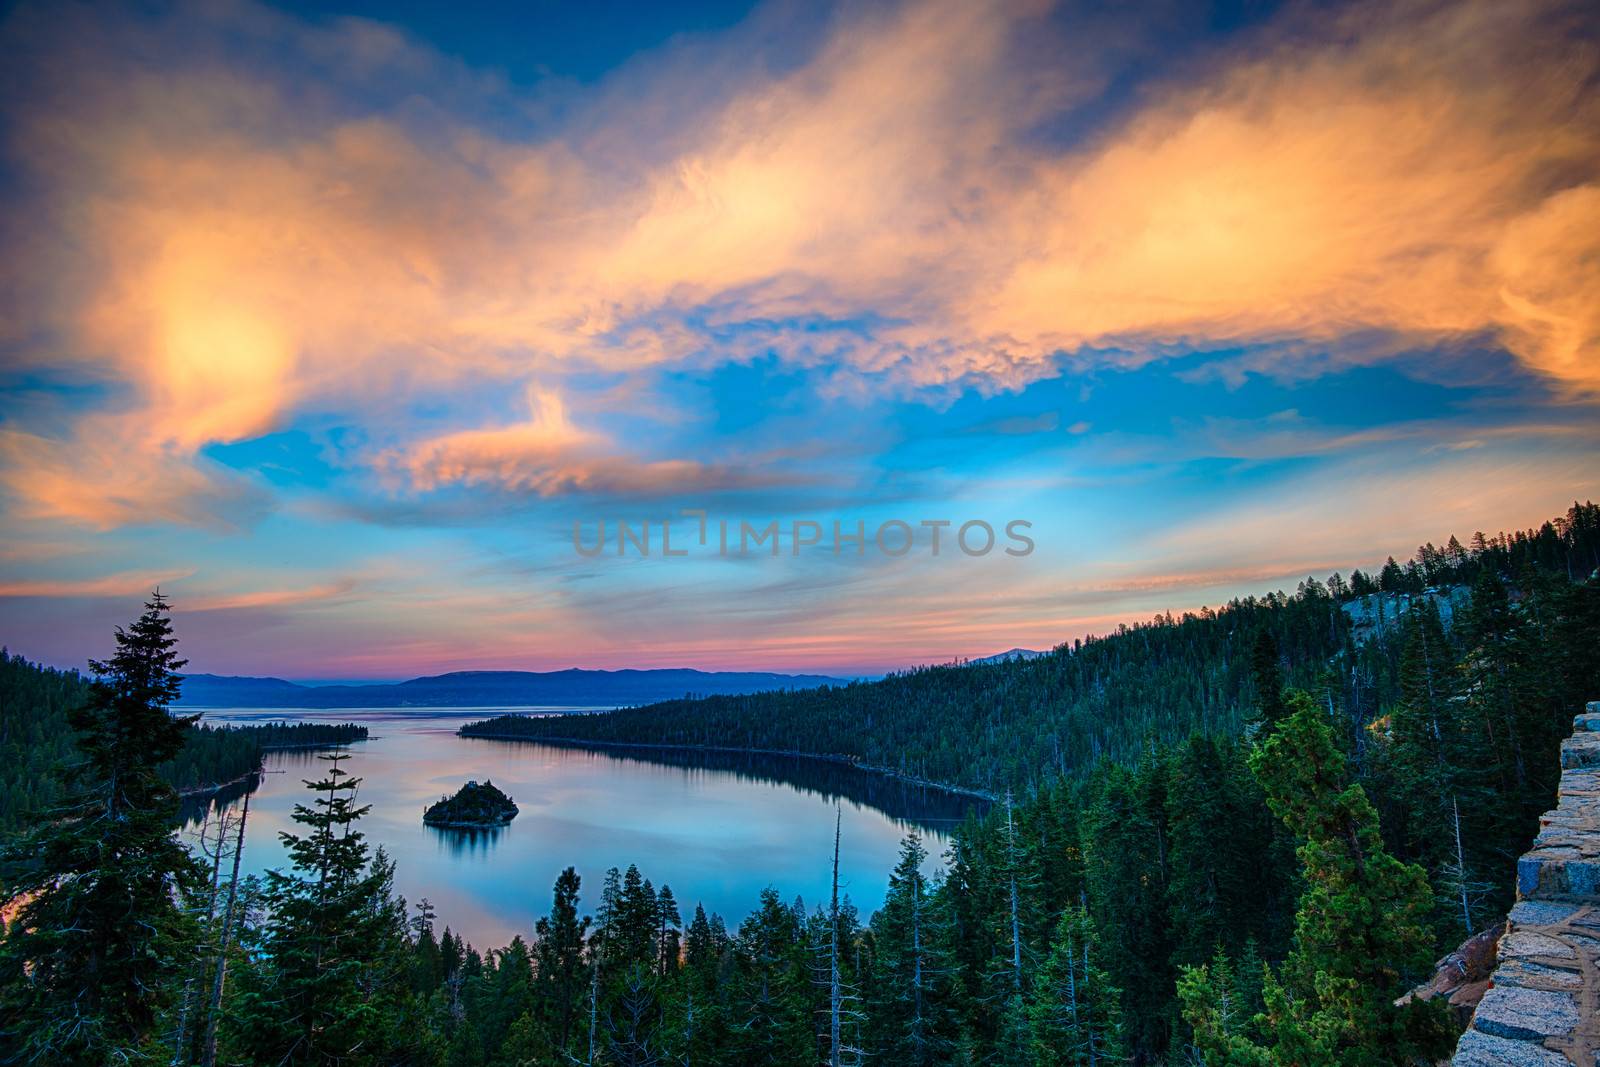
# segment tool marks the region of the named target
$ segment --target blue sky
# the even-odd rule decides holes
[[[151,586],[171,593],[194,670],[296,677],[400,677],[457,667],[682,666],[870,672],[1063,640],[1412,552],[1421,541],[1536,524],[1595,492],[1600,174],[1593,12],[1580,5],[1141,5],[1117,10],[1038,4],[368,5],[17,6],[4,21],[4,263],[0,271],[0,636],[14,651],[69,666],[99,653]],[[672,520],[675,545],[697,523],[684,508],[738,525],[906,522],[918,539],[906,556],[829,550],[586,557],[573,550],[573,525]],[[951,532],[967,521],[1031,523],[1027,556],[950,551]]]

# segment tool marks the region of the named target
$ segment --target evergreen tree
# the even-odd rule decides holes
[[[732,947],[721,919],[715,916],[708,918],[702,906],[697,904],[684,939],[684,962],[675,998],[669,1009],[675,1063],[713,1065],[723,1062],[732,1043],[728,1030],[729,999],[733,987]]]
[[[1034,1063],[1041,1067],[1095,1067],[1125,1059],[1120,996],[1098,964],[1098,946],[1093,924],[1085,908],[1068,908],[1057,924],[1049,953],[1038,972],[1029,1013]]]
[[[1167,920],[1169,904],[1165,790],[1154,787],[1148,780],[1164,773],[1164,762],[1151,760],[1136,774],[1121,767],[1108,767],[1083,825],[1086,878],[1091,910],[1106,930],[1116,932],[1107,938],[1104,964],[1113,984],[1123,991],[1128,1021],[1128,1038],[1135,1051],[1150,1054],[1167,1047],[1171,1027],[1175,976],[1171,968],[1174,932]]]
[[[443,964],[441,952],[433,931],[435,915],[432,903],[424,897],[417,906],[417,913],[412,922],[414,944],[413,977],[413,988],[418,994],[425,995],[438,987],[443,977]]]
[[[1192,1028],[1195,1046],[1201,1054],[1206,1067],[1272,1067],[1296,1062],[1285,1058],[1275,1058],[1273,1052],[1256,1038],[1256,1013],[1239,999],[1237,973],[1225,953],[1220,950],[1209,964],[1185,968],[1179,977],[1177,987],[1185,1019]],[[1313,1067],[1328,1061],[1319,1059],[1303,1065]]]
[[[875,1048],[871,1061],[901,1067],[921,1067],[946,1060],[957,1036],[958,1020],[955,1013],[954,964],[950,947],[951,928],[942,894],[921,873],[927,855],[917,834],[912,832],[902,840],[899,861],[891,875],[884,905],[871,919],[875,950],[868,1003]]]
[[[1169,761],[1166,815],[1170,839],[1168,924],[1172,932],[1172,960],[1179,965],[1202,964],[1220,944],[1237,953],[1249,939],[1286,940],[1292,904],[1280,861],[1293,862],[1292,845],[1280,845],[1271,813],[1245,763],[1242,746],[1234,741],[1198,736],[1180,744]]]
[[[812,1023],[808,950],[803,938],[800,919],[794,910],[783,905],[774,889],[762,891],[758,910],[741,924],[738,934],[737,1004],[732,1022],[732,1054],[737,1063],[809,1064],[817,1059],[818,1045]]]
[[[674,896],[669,886],[664,883],[657,897],[657,914],[658,928],[657,933],[660,974],[665,977],[678,970],[682,953],[681,936],[682,919]]]
[[[516,1021],[529,1013],[534,1003],[533,976],[533,959],[526,943],[517,935],[507,947],[492,954],[492,965],[486,966],[483,985],[473,1013],[484,1048],[492,1052],[500,1049]]]
[[[654,969],[659,966],[659,934],[657,897],[648,880],[644,879],[636,865],[630,865],[623,877],[612,922],[608,931],[607,954],[602,966],[618,975],[637,963]]]
[[[1473,828],[1463,825],[1463,806],[1472,811],[1492,801],[1471,777],[1477,750],[1460,722],[1456,686],[1458,666],[1435,604],[1427,602],[1411,611],[1399,673],[1400,697],[1388,718],[1397,796],[1409,854],[1425,865],[1439,894],[1436,924],[1444,937],[1459,940],[1476,932],[1475,903],[1479,893]]]
[[[249,965],[241,973],[233,1009],[227,1017],[232,1058],[265,1065],[338,1065],[346,1067],[387,1062],[403,1035],[396,1032],[397,1018],[409,993],[408,953],[403,906],[392,897],[393,868],[381,851],[371,858],[363,834],[354,826],[369,810],[354,803],[360,782],[339,766],[349,756],[337,752],[317,757],[328,764],[327,776],[304,784],[317,795],[312,806],[297,804],[292,818],[308,830],[302,834],[279,832],[292,862],[291,872],[269,871],[266,895],[269,915]]]
[[[1252,650],[1251,670],[1256,696],[1254,721],[1268,730],[1285,716],[1285,706],[1283,696],[1284,685],[1278,646],[1270,630],[1264,627],[1257,634]]]
[[[1453,1036],[1440,1005],[1418,1001],[1396,1004],[1408,981],[1425,972],[1434,952],[1427,921],[1433,898],[1422,869],[1397,860],[1384,849],[1375,812],[1360,785],[1348,782],[1345,758],[1335,744],[1329,723],[1304,694],[1293,693],[1288,702],[1290,715],[1249,758],[1273,811],[1302,842],[1298,852],[1307,882],[1296,920],[1295,944],[1280,981],[1270,975],[1265,989],[1267,1038],[1279,1062],[1295,1064],[1401,1065],[1446,1054]],[[1217,975],[1190,968],[1182,981],[1186,1018],[1195,1031],[1197,1045],[1223,1063],[1257,1063],[1255,1045],[1220,1024],[1217,1007],[1224,995]]]
[[[86,702],[68,712],[81,760],[68,779],[68,802],[5,852],[7,895],[23,902],[0,946],[0,1021],[5,1043],[23,1061],[57,1064],[137,1063],[166,1056],[154,1046],[157,1023],[175,995],[175,979],[188,964],[196,929],[184,906],[187,896],[204,891],[205,873],[172,832],[178,799],[157,768],[180,751],[193,718],[175,717],[167,709],[178,697],[183,660],[177,656],[166,598],[155,592],[137,621],[116,631],[116,651],[108,661],[89,664],[96,677]]]

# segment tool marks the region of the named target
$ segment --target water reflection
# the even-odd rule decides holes
[[[844,765],[757,755],[629,750],[590,750],[537,743],[459,738],[455,732],[467,714],[429,711],[333,712],[337,719],[367,724],[370,739],[351,745],[346,769],[363,780],[357,801],[372,808],[359,826],[373,846],[381,846],[396,864],[396,887],[410,902],[429,897],[444,923],[482,948],[503,945],[515,934],[528,936],[536,919],[548,912],[552,883],[564,867],[575,866],[583,880],[583,909],[592,913],[605,869],[636,864],[655,885],[670,884],[687,917],[698,902],[735,925],[756,906],[761,889],[773,884],[787,899],[826,900],[831,862],[835,804],[843,813],[841,871],[848,894],[865,915],[880,905],[904,832],[916,826],[926,839],[930,874],[939,867],[950,827],[981,801],[880,777]],[[243,869],[250,874],[288,865],[280,832],[299,832],[292,809],[311,800],[303,784],[325,770],[312,751],[270,752],[251,801]],[[491,780],[515,798],[522,811],[507,827],[472,831],[428,827],[421,821],[424,808],[470,779]],[[191,801],[192,817],[237,803],[239,791]],[[247,711],[207,711],[210,722],[252,721]]]
[[[188,829],[199,825],[212,815],[217,814],[241,800],[246,793],[252,793],[260,786],[261,776],[257,774],[237,782],[231,783],[211,793],[189,795],[181,797],[179,815],[183,828]]]
[[[904,826],[948,834],[970,813],[983,814],[991,802],[979,797],[899,779],[833,761],[759,753],[619,746],[592,747],[564,742],[493,740],[497,744],[528,744],[569,749],[594,759],[680,768],[691,775],[699,771],[731,774],[741,781],[756,783],[781,783],[817,796],[830,803],[841,800],[873,808]]]
[[[426,828],[443,849],[453,857],[459,858],[479,854],[486,854],[510,827],[504,826],[482,827],[440,827],[427,825]]]

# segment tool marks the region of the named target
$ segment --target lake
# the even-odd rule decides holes
[[[383,846],[397,865],[396,886],[412,905],[426,896],[444,924],[481,948],[502,947],[515,933],[530,937],[535,919],[548,912],[554,879],[567,865],[576,867],[583,880],[583,908],[593,912],[606,868],[635,864],[655,886],[670,885],[687,924],[697,901],[733,926],[754,909],[762,888],[775,885],[787,902],[799,894],[810,908],[827,900],[836,804],[842,816],[841,883],[865,919],[882,902],[903,835],[915,827],[931,855],[928,872],[938,870],[950,830],[977,801],[823,761],[732,754],[599,750],[457,737],[460,724],[510,710],[537,713],[582,709],[395,709],[312,711],[209,709],[203,720],[214,725],[285,721],[357,722],[369,727],[369,740],[352,745],[345,768],[362,779],[358,801],[373,808],[359,825],[373,846]],[[327,765],[309,751],[269,752],[250,806],[243,870],[253,874],[288,863],[278,832],[298,829],[291,819],[293,805],[311,801],[302,780],[321,776]],[[510,825],[493,831],[441,830],[422,824],[422,809],[470,779],[491,781],[514,798],[521,811]],[[220,806],[238,805],[238,795],[216,799]]]

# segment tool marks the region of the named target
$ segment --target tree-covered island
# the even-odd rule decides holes
[[[424,811],[423,820],[427,825],[439,827],[474,828],[501,826],[508,824],[520,811],[512,798],[489,782],[468,781],[454,796],[442,798]]]

